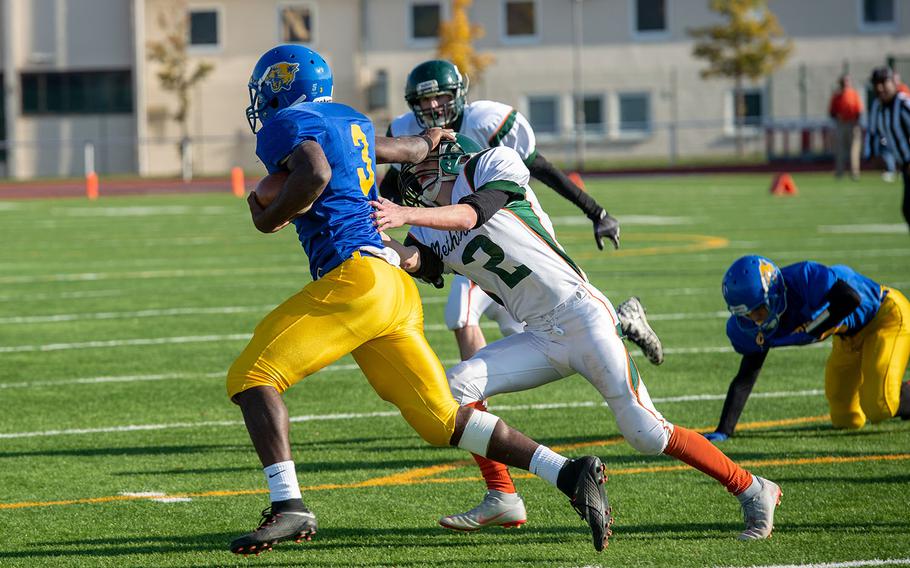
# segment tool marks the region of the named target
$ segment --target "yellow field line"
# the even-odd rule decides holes
[[[644,256],[696,252],[727,247],[730,241],[723,237],[695,234],[665,233],[641,235],[641,238],[623,237],[624,240],[661,241],[672,243],[687,243],[681,244],[625,249],[611,251],[610,256]],[[603,256],[595,252],[573,254],[573,257],[582,258],[591,258]]]
[[[325,484],[301,487],[303,492],[412,485],[437,483],[475,482],[481,480],[481,476],[455,477],[430,477],[471,465],[472,460],[460,460],[423,468],[415,468],[407,471],[358,482],[343,484]],[[0,503],[0,510],[56,506],[106,503],[124,501],[159,499],[163,497],[172,498],[198,498],[266,494],[268,489],[251,489],[247,490],[221,490],[161,495],[122,495],[51,501],[33,501],[10,503]],[[887,454],[883,455],[851,456],[847,457],[829,456],[806,458],[756,460],[740,462],[743,467],[788,466],[853,463],[861,462],[910,460],[910,454]],[[828,421],[828,415],[746,423],[738,426],[739,430],[747,430]],[[690,470],[691,466],[675,463],[672,465],[608,469],[609,475],[621,475],[668,472]],[[604,440],[554,446],[554,451],[564,451],[588,447],[600,447],[619,444],[624,441],[621,436]],[[515,472],[512,476],[519,479],[534,477],[531,473]],[[699,432],[712,431],[714,428],[698,428]]]

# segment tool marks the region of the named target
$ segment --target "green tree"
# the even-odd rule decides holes
[[[696,58],[705,59],[709,66],[701,72],[703,78],[720,77],[731,78],[734,82],[736,155],[743,154],[742,129],[745,112],[745,99],[743,84],[745,79],[756,81],[771,74],[787,60],[793,49],[792,42],[785,35],[777,19],[767,6],[766,0],[709,0],[710,9],[725,19],[719,24],[689,30],[689,34],[696,40],[693,53]]]
[[[494,60],[493,55],[477,53],[473,47],[473,40],[484,37],[485,31],[481,25],[471,23],[467,14],[473,0],[453,0],[451,19],[440,23],[439,42],[437,52],[439,58],[448,60],[457,65],[462,73],[475,80],[479,80],[485,68],[489,66]]]
[[[185,179],[189,174],[187,170],[189,161],[188,150],[189,133],[188,120],[192,89],[214,70],[213,63],[202,61],[192,62],[187,52],[188,40],[188,9],[185,1],[168,2],[158,14],[159,29],[164,31],[164,36],[159,40],[147,42],[147,58],[160,66],[156,75],[163,90],[173,93],[177,100],[176,109],[170,116],[179,126],[181,137],[179,148]]]

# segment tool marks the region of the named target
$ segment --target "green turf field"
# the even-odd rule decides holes
[[[484,490],[461,450],[428,448],[369,387],[348,357],[291,389],[285,397],[292,417],[292,442],[305,500],[319,516],[320,532],[311,544],[283,543],[261,558],[235,558],[225,548],[233,537],[254,527],[268,499],[261,470],[236,408],[225,397],[223,375],[262,315],[309,281],[305,258],[290,230],[266,237],[253,230],[244,201],[225,195],[121,197],[86,200],[0,201],[0,528],[0,566],[551,566],[737,566],[910,559],[910,423],[894,421],[854,432],[834,431],[827,422],[822,376],[828,346],[777,351],[769,357],[735,439],[721,445],[733,458],[781,484],[784,494],[772,540],[742,544],[734,539],[743,526],[738,504],[716,482],[665,457],[644,457],[617,440],[618,430],[593,389],[579,377],[493,400],[493,411],[530,435],[573,456],[596,453],[607,463],[616,526],[609,549],[594,553],[587,528],[560,494],[536,477],[516,481],[526,500],[530,522],[521,530],[452,535],[435,525],[438,517],[474,506]],[[741,254],[761,252],[782,265],[805,259],[848,264],[881,282],[910,291],[910,240],[900,214],[900,188],[868,175],[862,183],[834,182],[828,175],[800,175],[796,198],[769,197],[767,176],[631,178],[588,182],[589,189],[623,224],[622,251],[597,252],[586,220],[546,188],[537,189],[567,250],[615,304],[633,293],[641,297],[667,350],[666,363],[658,369],[637,358],[657,408],[672,422],[704,430],[714,426],[739,358],[727,349],[720,281],[728,264]],[[457,357],[455,342],[443,324],[444,293],[423,285],[428,337],[447,365]]]

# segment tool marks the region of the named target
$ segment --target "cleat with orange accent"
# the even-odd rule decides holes
[[[739,540],[753,540],[770,538],[773,530],[775,508],[781,503],[782,491],[778,485],[766,479],[755,476],[761,485],[760,491],[750,500],[742,504],[746,530],[738,536]]]
[[[274,513],[271,506],[262,511],[262,520],[257,529],[234,540],[229,547],[233,553],[247,555],[255,552],[257,556],[262,552],[271,550],[274,545],[282,541],[294,539],[299,543],[304,535],[307,540],[311,540],[312,535],[316,533],[317,524],[315,515],[304,506],[302,510],[288,510]]]
[[[471,532],[490,526],[498,526],[508,528],[521,527],[526,521],[526,511],[523,501],[517,493],[506,493],[494,490],[488,490],[481,503],[468,511],[444,517],[438,521],[441,526],[447,529],[456,531]]]

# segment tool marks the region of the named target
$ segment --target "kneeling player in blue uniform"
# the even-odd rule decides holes
[[[490,413],[458,405],[451,394],[442,365],[424,338],[422,304],[412,279],[399,266],[399,256],[384,245],[372,222],[369,201],[378,199],[373,166],[375,161],[392,162],[421,161],[439,142],[445,131],[436,128],[422,135],[396,139],[374,137],[372,122],[353,108],[331,102],[332,75],[320,54],[299,45],[284,45],[270,50],[257,62],[250,80],[251,104],[246,114],[257,137],[257,154],[270,172],[290,171],[281,192],[263,209],[252,194],[249,203],[254,223],[261,232],[272,233],[292,222],[309,260],[313,281],[266,316],[254,331],[253,337],[227,373],[227,392],[232,401],[240,406],[248,432],[263,466],[272,501],[257,529],[232,541],[230,550],[242,554],[257,554],[284,540],[309,538],[317,530],[316,517],[303,503],[290,448],[288,413],[280,393],[350,352],[378,395],[397,406],[405,420],[431,445],[451,445],[535,472],[563,491],[591,529],[596,550],[602,550],[609,534],[603,463],[593,456],[570,461],[521,434]]]
[[[833,346],[825,369],[825,392],[829,403],[831,420],[835,427],[859,429],[868,421],[875,423],[897,416],[910,420],[910,384],[902,382],[910,353],[910,303],[898,290],[881,285],[848,267],[841,265],[827,266],[809,260],[780,268],[766,258],[750,254],[735,261],[723,277],[723,294],[731,314],[725,329],[734,349],[743,356],[740,367],[729,388],[717,430],[705,435],[712,441],[722,441],[731,436],[768,353],[772,347],[803,345],[820,341],[833,335]]]

